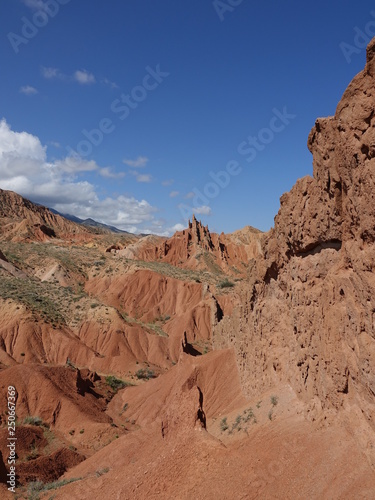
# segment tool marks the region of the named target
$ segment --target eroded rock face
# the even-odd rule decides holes
[[[53,213],[45,207],[33,203],[14,192],[0,189],[0,221],[1,239],[19,241],[47,241],[50,239],[58,237],[66,238],[81,237],[81,239],[89,238],[90,234],[89,230],[60,216]]]
[[[350,84],[337,108],[335,116],[317,120],[308,138],[308,146],[313,155],[314,176],[300,179],[289,193],[282,195],[280,211],[275,219],[275,226],[264,242],[264,259],[259,259],[251,272],[250,285],[243,290],[243,306],[230,318],[226,318],[217,326],[215,336],[217,345],[235,345],[244,387],[248,393],[255,394],[286,380],[314,410],[311,414],[315,419],[322,409],[328,412],[343,408],[360,408],[368,440],[375,430],[375,147],[375,38],[368,47],[366,67]]]
[[[177,232],[169,239],[152,236],[147,236],[117,252],[119,256],[131,259],[149,261],[164,262],[181,268],[204,271],[223,271],[229,274],[237,275],[246,272],[248,260],[261,256],[261,242],[264,236],[262,232],[249,226],[230,234],[223,234],[211,233],[208,227],[204,225],[193,216],[186,229]]]

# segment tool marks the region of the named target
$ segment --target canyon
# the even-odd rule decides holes
[[[7,488],[8,454],[7,387],[16,387],[18,498],[92,499],[215,498],[374,498],[375,492],[375,110],[375,39],[368,45],[366,67],[351,82],[332,117],[317,119],[307,140],[313,159],[313,175],[298,180],[290,192],[283,194],[273,228],[267,234],[248,226],[231,234],[214,234],[193,216],[187,228],[169,238],[112,233],[99,227],[84,227],[8,191],[0,191],[0,497],[13,498]]]

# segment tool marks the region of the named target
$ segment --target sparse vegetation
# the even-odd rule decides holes
[[[38,448],[34,446],[33,446],[30,453],[29,453],[25,456],[25,460],[28,461],[34,460],[35,459],[39,457]]]
[[[73,246],[69,247],[51,245],[42,243],[25,244],[5,241],[2,244],[2,250],[10,262],[14,264],[28,275],[27,277],[16,277],[0,271],[0,298],[13,300],[18,305],[23,304],[34,316],[36,320],[41,319],[57,328],[58,326],[79,323],[83,318],[92,301],[84,290],[85,283],[95,263],[101,268],[105,267],[106,259],[101,260],[100,250],[92,249],[88,252],[84,247]],[[63,273],[71,280],[72,286],[61,286],[56,271],[50,280],[42,281],[35,276],[35,270],[41,268],[45,262],[57,264]],[[78,301],[81,308],[77,308],[77,314],[72,314],[72,306]],[[44,267],[44,271],[48,270]]]
[[[126,322],[130,324],[135,323],[141,326],[150,334],[154,333],[160,336],[164,337],[168,337],[168,333],[164,332],[160,325],[155,323],[157,321],[161,321],[160,317],[155,319],[154,322],[149,323],[145,323],[138,319],[139,313],[138,315],[138,311],[133,319],[125,312],[120,312],[120,313],[122,317]],[[167,321],[163,316],[163,318],[162,322],[164,323]],[[167,316],[169,319],[171,318]]]
[[[227,421],[227,417],[225,417],[221,420],[220,425],[221,431],[224,432],[229,428]]]
[[[76,368],[74,364],[73,364],[69,358],[67,358],[66,365],[66,366],[74,369]]]
[[[246,423],[252,419],[255,419],[255,416],[252,408],[247,409],[249,410],[245,410],[243,419],[245,423]]]
[[[28,416],[24,418],[23,423],[24,424],[29,425],[40,426],[44,426],[43,421],[40,417],[36,416]]]
[[[229,288],[231,288],[235,286],[233,282],[232,282],[227,279],[226,279],[219,283],[218,287],[222,289]]]
[[[209,271],[196,271],[185,269],[163,262],[146,262],[146,261],[123,259],[123,262],[127,264],[135,264],[139,267],[149,269],[165,276],[168,276],[183,281],[191,282],[194,281],[199,283],[204,282],[211,284],[217,284],[225,278],[222,270],[217,265],[216,268],[212,260],[212,256],[208,255],[208,260],[206,263],[208,267]]]
[[[220,428],[222,432],[229,430],[228,434],[233,434],[234,430],[238,432],[242,430],[247,432],[249,421],[256,425],[257,419],[252,408],[245,409],[243,413],[238,415],[232,424],[231,429],[227,421],[227,417],[223,418],[220,423]]]
[[[109,468],[107,467],[100,469],[96,471],[96,477],[99,477],[109,472]]]
[[[50,483],[46,483],[46,484],[41,481],[36,481],[29,483],[27,490],[27,495],[28,500],[40,500],[40,495],[44,492],[58,489],[68,484],[81,480],[83,478],[73,478],[71,479],[67,479],[59,481],[55,481]]]
[[[170,315],[164,315],[166,316],[161,315],[157,317],[153,320],[152,324],[153,323],[159,322],[163,323],[167,322],[171,317]]]
[[[111,389],[115,391],[116,392],[121,389],[122,389],[127,386],[131,385],[130,383],[117,378],[114,376],[110,375],[105,378],[106,383],[111,387]]]
[[[56,437],[55,435],[50,429],[46,428],[45,427],[43,434],[45,438],[49,444],[53,441],[54,441]]]
[[[273,396],[275,395],[271,396],[270,400],[272,405],[275,406],[278,404],[278,400],[277,396]]]
[[[149,368],[141,368],[143,369],[139,369],[135,374],[138,379],[144,379],[148,380],[151,378],[155,378],[156,376],[154,372],[154,371]]]
[[[27,279],[18,278],[3,274],[0,280],[0,297],[4,299],[10,299],[16,302],[24,304],[30,310],[39,317],[48,322],[58,324],[65,324],[65,320],[63,315],[60,310],[59,303],[54,301],[53,296],[57,293],[56,286],[52,293],[52,284],[44,282],[42,283],[35,278],[31,277]]]

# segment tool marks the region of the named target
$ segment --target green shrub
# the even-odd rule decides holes
[[[237,431],[241,430],[241,424],[240,426],[242,419],[242,415],[239,414],[236,418],[234,423],[232,425],[232,429],[231,427],[230,433],[234,433],[232,432],[237,429]]]
[[[149,368],[146,369],[144,368],[140,369],[135,373],[135,374],[138,379],[144,379],[148,380],[151,378],[155,378],[156,375],[155,375],[154,371]]]
[[[224,288],[231,288],[235,286],[233,282],[231,282],[227,279],[225,279],[225,280],[221,282],[218,286],[218,287],[223,289]]]
[[[272,405],[275,406],[278,404],[278,400],[277,396],[271,396],[270,400]]]
[[[222,432],[225,432],[229,427],[227,423],[227,417],[225,417],[221,420],[220,425],[220,427]]]
[[[245,410],[243,419],[246,424],[250,419],[255,419],[255,416],[252,408],[248,408],[250,409]]]
[[[128,383],[111,375],[112,376],[107,376],[105,379],[106,382],[111,388],[112,389],[117,392],[119,390],[129,385]]]
[[[96,477],[99,477],[109,472],[109,468],[107,467],[100,469],[96,471]]]
[[[43,424],[43,422],[41,418],[39,417],[32,416],[28,416],[24,418],[23,423],[25,424],[38,426],[42,426]]]
[[[56,481],[49,483],[44,484],[42,481],[35,481],[28,484],[27,492],[28,496],[28,500],[39,500],[40,496],[39,495],[43,492],[57,489],[68,484],[81,480],[83,478],[74,478],[70,479],[65,479],[60,481]]]

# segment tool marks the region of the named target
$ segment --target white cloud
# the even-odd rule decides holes
[[[178,223],[171,227],[164,229],[164,224],[157,221],[155,221],[152,226],[145,229],[142,232],[146,234],[157,234],[160,236],[169,237],[173,235],[178,231],[182,231],[187,227],[182,224]]]
[[[179,195],[179,191],[173,191],[171,192],[170,192],[169,196],[172,198],[177,197]]]
[[[152,182],[152,176],[149,174],[140,174],[136,176],[136,178],[137,182],[144,183],[148,183]]]
[[[47,79],[58,79],[67,82],[72,82],[70,81],[76,82],[82,85],[88,85],[96,83],[96,79],[93,74],[84,69],[80,70],[76,70],[72,76],[67,75],[62,72],[57,68],[51,67],[46,67],[42,66],[41,69],[42,76]]]
[[[96,81],[95,76],[91,73],[90,73],[86,70],[77,70],[74,74],[73,78],[79,83],[84,85],[91,84],[95,83]]]
[[[42,74],[43,77],[47,79],[59,78],[63,77],[63,76],[57,68],[50,67],[46,67],[42,66],[41,70]]]
[[[133,168],[140,168],[145,167],[149,160],[147,157],[142,156],[138,156],[138,158],[134,160],[130,159],[125,159],[124,158],[123,163]]]
[[[195,214],[204,215],[211,215],[212,211],[210,207],[204,205],[199,207],[194,207],[194,209],[193,210]]]
[[[170,180],[164,180],[162,183],[163,186],[171,186],[174,182],[174,180],[172,179],[168,179]]]
[[[75,174],[81,172],[97,171],[97,173],[103,177],[110,178],[121,178],[127,175],[123,172],[117,173],[112,171],[110,167],[106,167],[100,168],[94,160],[85,160],[77,156],[69,156],[61,160],[56,160],[53,165],[53,167],[57,172],[69,174]]]
[[[91,160],[86,160],[82,159],[78,157],[67,157],[62,160],[59,160],[54,163],[54,168],[59,172],[63,173],[72,174],[80,172],[85,172],[98,170],[99,168],[95,161]]]
[[[20,93],[22,93],[26,95],[34,95],[38,93],[38,90],[35,88],[31,86],[27,85],[28,86],[22,86],[20,89]]]
[[[190,199],[194,197],[195,196],[194,192],[190,192],[185,195],[185,199]]]
[[[152,219],[156,209],[150,205],[147,201],[143,200],[139,201],[132,197],[119,196],[116,198],[107,198],[103,200],[91,199],[89,203],[83,205],[80,201],[73,201],[69,204],[66,203],[62,204],[57,203],[54,208],[61,212],[73,214],[81,218],[85,219],[90,217],[100,222],[116,226],[121,229],[128,230],[131,225],[137,227],[143,223],[147,223]]]
[[[16,177],[21,174],[27,174],[28,171],[32,175],[38,171],[40,163],[46,162],[46,147],[41,145],[39,139],[25,132],[18,133],[11,131],[5,120],[0,120],[0,172],[1,178],[5,179]],[[24,163],[27,163],[27,169],[25,170]]]
[[[174,225],[171,229],[173,232],[180,231],[184,230],[185,228],[186,227],[182,224],[178,223]]]
[[[133,197],[121,196],[101,200],[92,184],[84,180],[77,180],[77,172],[96,172],[100,175],[105,176],[112,173],[109,167],[101,168],[93,161],[88,161],[70,157],[54,162],[48,162],[46,155],[46,146],[42,145],[38,137],[26,132],[13,132],[7,123],[3,118],[0,122],[0,188],[8,190],[12,190],[32,200],[54,208],[63,213],[70,213],[82,218],[90,217],[107,224],[113,225],[125,230],[131,229],[136,232],[143,232],[143,225],[152,226],[157,209],[153,207],[145,200],[138,200]]]
[[[123,172],[117,173],[112,171],[109,167],[104,167],[106,168],[101,168],[99,171],[100,175],[107,178],[122,178],[126,176],[125,172]]]
[[[106,78],[105,77],[102,81],[102,83],[103,83],[113,89],[117,89],[120,87],[114,82],[113,82]]]

